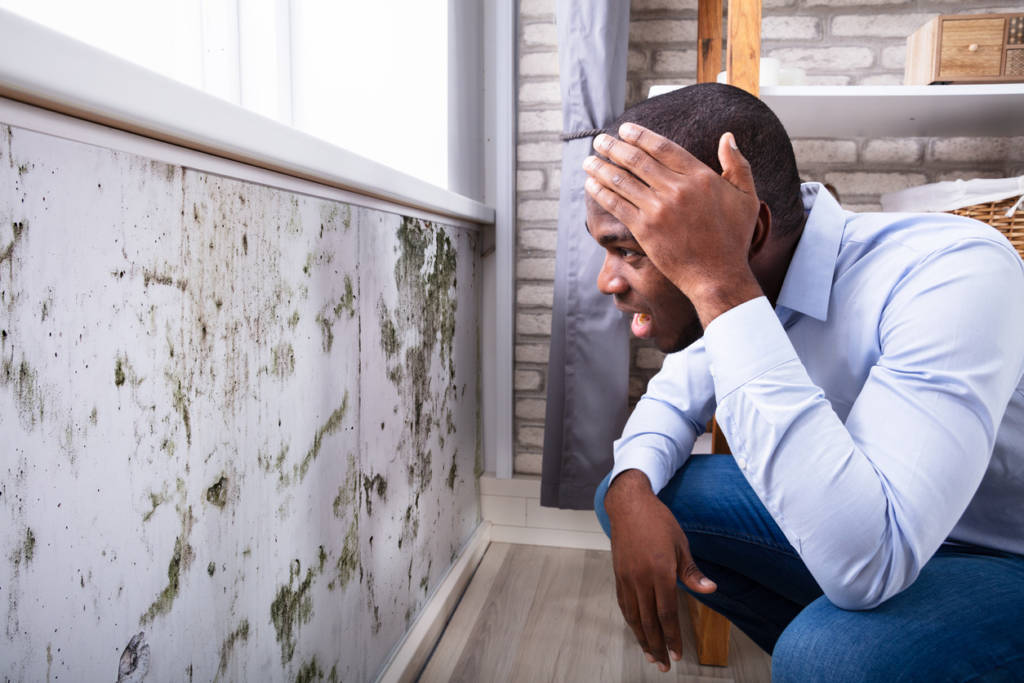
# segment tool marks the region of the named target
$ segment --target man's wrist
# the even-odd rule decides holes
[[[638,469],[628,469],[616,476],[611,483],[605,497],[605,509],[614,515],[614,509],[619,509],[630,501],[635,501],[638,496],[655,495],[648,477],[644,472]]]
[[[683,290],[695,308],[702,325],[705,329],[717,317],[737,306],[764,295],[759,284],[748,268],[745,273],[740,273],[730,278],[717,278],[713,280],[707,280]]]

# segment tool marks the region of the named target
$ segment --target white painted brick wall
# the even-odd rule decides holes
[[[518,193],[517,324],[515,343],[516,472],[540,473],[546,381],[556,242],[557,201],[561,177],[561,121],[554,0],[520,0]],[[905,37],[936,14],[987,11],[1024,11],[1022,1],[926,0],[764,0],[762,54],[806,70],[808,84],[834,85],[901,84],[905,60]],[[803,179],[832,182],[848,209],[866,211],[879,211],[879,193],[926,182],[973,177],[1001,177],[1024,174],[1024,138],[887,139],[795,139],[794,146]],[[690,84],[696,77],[696,0],[632,0],[627,88],[627,104],[641,100],[653,84]],[[647,342],[631,340],[630,402],[642,395],[648,379],[660,366],[662,355]]]

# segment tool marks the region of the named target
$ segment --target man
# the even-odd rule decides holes
[[[791,681],[1024,679],[1024,316],[1024,264],[1005,238],[984,224],[945,214],[856,214],[844,211],[819,184],[800,184],[790,142],[781,124],[759,99],[730,86],[705,83],[648,100],[625,112],[610,134],[595,138],[596,156],[586,159],[587,230],[607,251],[597,286],[633,317],[632,330],[670,354],[615,443],[615,466],[597,493],[594,507],[611,541],[619,605],[648,659],[665,672],[681,650],[675,581],[736,624],[773,657],[773,678]],[[692,444],[714,414],[735,454],[690,456]]]

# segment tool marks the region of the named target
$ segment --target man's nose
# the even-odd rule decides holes
[[[618,272],[616,266],[615,261],[611,255],[606,254],[602,267],[598,275],[597,282],[597,286],[600,292],[607,295],[618,294],[623,294],[629,289],[628,284],[624,278]]]

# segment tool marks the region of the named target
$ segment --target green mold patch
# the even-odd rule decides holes
[[[228,498],[228,478],[222,474],[217,481],[206,490],[206,501],[217,507],[222,508],[227,504]]]
[[[319,455],[323,445],[323,441],[325,437],[334,433],[339,430],[348,408],[349,395],[346,391],[341,405],[334,411],[317,431],[314,436],[312,444],[300,463],[295,466],[294,479],[299,482],[305,477],[311,464]]]
[[[324,679],[324,673],[320,667],[315,656],[311,660],[303,665],[296,674],[295,683],[313,683]]]
[[[295,354],[292,345],[286,342],[282,342],[272,349],[272,360],[271,369],[274,375],[283,380],[294,374],[295,368]]]
[[[207,572],[209,576],[213,577],[216,571],[216,566],[215,562],[210,562],[208,563],[207,568]]]
[[[167,568],[168,584],[161,592],[140,619],[140,624],[144,625],[152,622],[156,617],[169,612],[179,592],[182,572],[187,570],[194,557],[193,550],[188,541],[191,531],[193,521],[191,507],[188,507],[183,516],[183,531],[175,540],[172,556]]]
[[[238,641],[247,641],[249,634],[249,623],[247,619],[243,619],[240,623],[238,627],[227,636],[222,643],[220,650],[220,655],[217,673],[214,680],[219,680],[226,673],[231,653]]]
[[[292,314],[287,321],[288,326],[293,329],[297,326],[300,320],[300,315],[297,309]]]
[[[360,480],[361,475],[355,455],[350,453],[348,457],[346,476],[344,483],[338,488],[338,492],[333,502],[333,513],[338,519],[346,517],[349,510],[358,514],[361,493]]]
[[[142,518],[142,522],[148,522],[156,511],[159,506],[168,500],[164,492],[157,494],[150,491],[149,496],[151,504],[151,509],[144,514]]]
[[[334,587],[343,588],[351,581],[357,572],[361,571],[361,562],[358,532],[358,520],[352,520],[342,546],[336,565],[337,574],[335,579],[329,586],[332,591]]]
[[[341,299],[335,307],[334,312],[336,317],[340,318],[343,313],[347,313],[349,318],[353,318],[356,314],[355,301],[355,295],[351,278],[346,274],[344,278],[344,293]]]
[[[312,569],[307,569],[305,576],[300,582],[299,578],[302,574],[300,561],[296,559],[291,564],[288,584],[280,586],[270,608],[271,621],[275,629],[277,641],[280,645],[282,665],[288,663],[294,656],[297,635],[301,625],[310,622],[313,612],[313,603],[310,591],[315,574]]]

